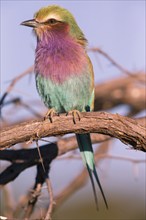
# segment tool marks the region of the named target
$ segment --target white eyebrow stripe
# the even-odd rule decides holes
[[[43,19],[43,23],[44,22],[50,19],[54,19],[60,21],[62,21],[61,17],[59,15],[55,14],[51,13],[53,14],[50,14]]]

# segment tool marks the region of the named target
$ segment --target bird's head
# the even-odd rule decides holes
[[[30,27],[34,28],[34,30],[38,38],[41,39],[42,35],[45,33],[47,33],[55,31],[59,33],[59,32],[63,32],[66,34],[68,34],[74,38],[80,43],[85,45],[86,44],[86,40],[83,33],[77,24],[75,19],[71,13],[67,10],[59,6],[55,5],[51,5],[51,6],[44,7],[39,10],[39,11],[35,13],[34,18],[35,19],[28,20],[21,23],[21,25],[29,26]]]

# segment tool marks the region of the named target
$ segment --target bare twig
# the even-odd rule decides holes
[[[41,192],[42,186],[42,184],[38,183],[35,189],[33,191],[32,189],[28,196],[29,199],[27,207],[25,209],[24,219],[28,219],[32,213],[37,200]]]
[[[6,91],[2,97],[1,97],[0,101],[0,105],[2,105],[7,95],[10,93],[17,82],[26,75],[32,72],[33,72],[34,68],[34,66],[32,66],[30,67],[22,73],[20,74],[12,80],[10,84],[6,90]]]
[[[51,220],[52,218],[51,217],[53,209],[53,205],[56,204],[54,202],[53,191],[50,179],[48,178],[46,178],[46,182],[49,195],[49,207],[46,214],[45,219],[46,220]]]
[[[130,76],[133,76],[133,73],[127,70],[119,64],[109,55],[105,52],[99,48],[93,47],[94,48],[89,48],[88,51],[97,52],[101,54],[102,55],[107,59],[116,67],[122,72],[123,72]]]
[[[129,157],[115,155],[105,154],[98,154],[98,158],[104,158],[118,160],[128,161],[136,164],[137,162],[137,164],[141,163],[145,163],[146,161],[145,159],[136,159]],[[80,157],[82,156],[78,155],[71,154],[71,155],[63,157],[58,157],[58,159],[63,160],[77,159],[79,160],[82,158]]]

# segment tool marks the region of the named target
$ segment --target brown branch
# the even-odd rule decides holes
[[[35,189],[30,191],[28,194],[27,199],[28,199],[27,204],[28,202],[26,209],[25,207],[24,219],[28,219],[31,215],[32,213],[38,198],[40,196],[42,187],[42,184],[38,183]]]
[[[95,88],[95,108],[94,106],[95,111],[106,110],[118,105],[125,104],[129,105],[131,107],[136,109],[140,111],[145,109],[146,103],[145,93],[145,89],[143,85],[140,86],[137,81],[138,80],[144,81],[143,82],[145,86],[146,82],[146,73],[142,72],[141,73],[135,74],[135,78],[130,76],[117,78],[100,84],[97,84]]]
[[[98,133],[108,135],[117,138],[124,143],[131,145],[135,149],[146,151],[146,128],[139,124],[136,120],[116,114],[114,114],[103,112],[92,112],[88,113],[81,113],[81,120],[75,124],[73,123],[72,116],[66,116],[66,113],[59,116],[54,116],[53,123],[50,123],[49,120],[42,121],[40,120],[36,120],[19,124],[15,126],[5,128],[1,132],[0,144],[0,148],[4,149],[5,147],[9,147],[18,143],[24,142],[33,139],[51,136],[62,135],[72,133],[84,133],[88,132],[93,133]]]
[[[51,219],[53,209],[53,205],[55,204],[53,195],[53,191],[51,182],[49,178],[47,178],[46,181],[46,183],[49,195],[49,206],[47,212],[45,216],[45,220],[51,220],[52,218]]]
[[[77,147],[78,149],[78,146],[76,138],[73,136],[74,137],[70,137],[62,139],[61,139],[57,142],[58,148],[58,156],[60,156],[68,152],[76,149]],[[92,144],[104,142],[110,140],[111,138],[110,136],[101,134],[91,134],[91,136]]]

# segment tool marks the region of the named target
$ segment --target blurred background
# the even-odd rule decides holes
[[[25,70],[34,63],[36,40],[30,28],[20,26],[21,21],[32,19],[35,12],[45,5],[57,4],[67,9],[72,12],[89,42],[89,47],[97,47],[102,49],[127,70],[131,71],[145,71],[145,31],[146,26],[145,15],[145,1],[89,1],[15,1],[1,0],[1,58],[1,95],[5,92],[12,79]],[[110,219],[129,220],[144,220],[146,216],[145,210],[146,202],[145,204],[146,192],[145,186],[146,180],[146,170],[145,163],[134,163],[130,161],[104,158],[105,159],[98,164],[97,168],[109,205],[109,211],[105,210],[104,203],[98,190],[99,200],[99,212],[96,211],[90,180],[81,190],[77,191],[60,206],[54,214],[54,219],[102,219],[106,220]],[[81,161],[74,159],[70,160],[54,160],[51,166],[50,176],[52,181],[54,194],[56,195],[77,176],[83,167]],[[46,110],[37,93],[35,86],[34,74],[24,78],[16,84],[8,99],[21,95],[23,102],[34,106],[37,113],[43,115],[45,114]],[[98,54],[90,52],[89,55],[92,61],[94,67],[95,79],[96,84],[103,83],[116,78],[124,76],[124,74],[113,66],[108,60]],[[14,181],[7,185],[16,203],[33,185],[36,169],[30,168],[24,172]],[[145,153],[131,150],[129,146],[123,145],[120,141],[115,140],[109,150],[110,155],[132,158],[141,160],[145,159]],[[13,114],[9,114],[10,110],[8,107],[4,112],[2,116],[12,123],[18,120],[34,117],[21,106],[17,106],[15,110],[13,110]],[[38,201],[37,206],[40,210],[48,200],[48,195],[44,186],[42,194]],[[111,112],[126,115],[128,107],[123,105],[109,110]],[[146,111],[142,111],[136,116],[143,116]]]

